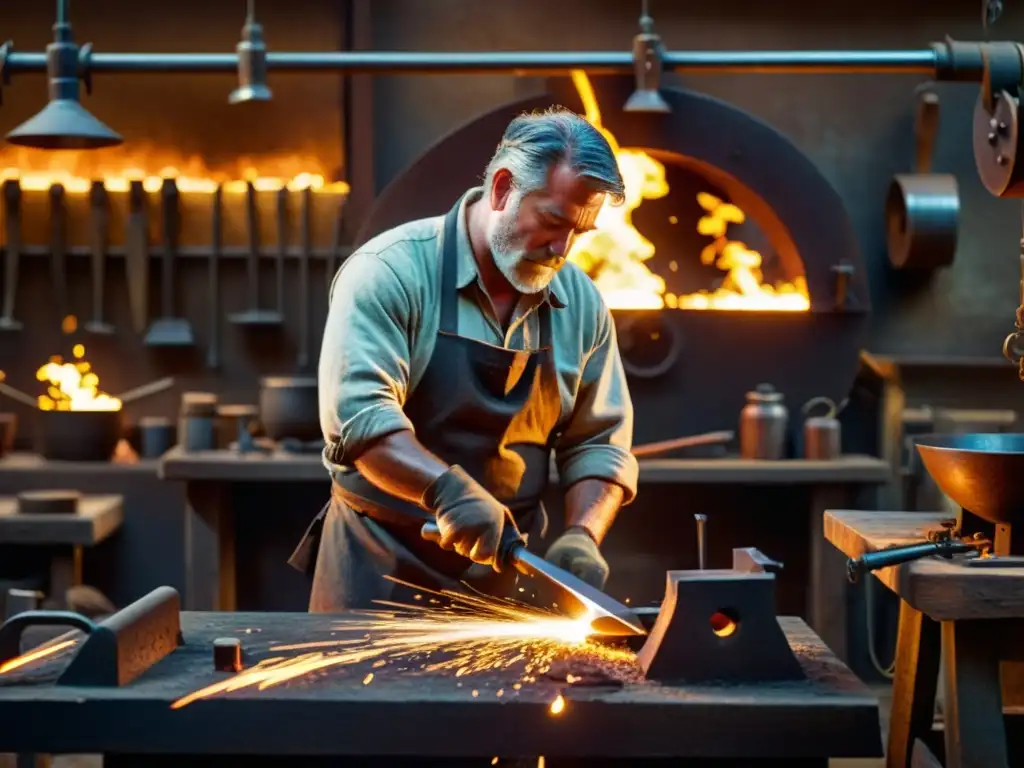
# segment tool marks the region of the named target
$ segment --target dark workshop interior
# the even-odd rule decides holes
[[[234,756],[256,765],[624,765],[1010,768],[1024,765],[1024,482],[1024,430],[1018,426],[1024,365],[1024,170],[1020,173],[1024,11],[1014,0],[681,4],[661,0],[482,3],[454,0],[319,0],[149,3],[61,1],[0,5],[0,520],[0,767],[218,765]],[[571,607],[551,614],[420,591],[413,604],[329,617],[308,613],[310,578],[287,563],[299,539],[332,494],[318,399],[319,361],[333,278],[346,259],[373,237],[418,218],[441,217],[482,175],[511,119],[558,105],[581,115],[608,139],[626,186],[625,203],[602,208],[595,231],[579,235],[567,257],[591,277],[611,313],[632,405],[639,491],[600,544],[611,573],[602,589],[583,584],[579,605],[612,605],[628,639],[583,632]],[[544,497],[550,528],[512,561],[524,584],[551,581],[567,606],[575,578],[540,558],[565,529],[567,498],[554,466]]]

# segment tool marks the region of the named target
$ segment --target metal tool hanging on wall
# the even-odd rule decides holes
[[[21,191],[19,181],[12,179],[4,181],[2,186],[3,190],[5,238],[4,290],[2,309],[0,309],[0,331],[21,331],[22,325],[14,317],[16,292],[17,288],[22,241],[21,228]]]
[[[276,311],[260,309],[260,264],[261,258],[259,214],[255,186],[249,181],[246,186],[246,222],[248,241],[247,272],[248,308],[242,312],[234,313],[230,316],[230,322],[236,325],[251,327],[278,327],[284,322],[279,307]]]
[[[161,189],[162,229],[163,244],[161,288],[161,316],[152,322],[146,334],[144,342],[146,346],[159,347],[192,347],[196,343],[190,322],[185,317],[176,317],[175,304],[175,265],[180,234],[180,197],[176,182],[172,179],[164,179]]]
[[[92,271],[92,288],[93,296],[92,317],[85,325],[85,330],[91,334],[102,335],[111,335],[114,330],[113,326],[103,320],[105,271],[108,247],[108,233],[110,218],[110,206],[109,197],[102,181],[93,181],[90,190],[90,236]]]
[[[51,278],[53,283],[54,299],[60,321],[62,324],[69,313],[67,275],[66,271],[67,229],[67,211],[64,185],[53,184],[49,187],[51,240],[50,248]]]
[[[893,267],[902,270],[931,270],[950,265],[954,260],[958,239],[960,204],[957,178],[951,174],[932,173],[934,147],[939,125],[940,109],[939,97],[929,86],[917,91],[914,134],[915,144],[914,173],[895,175],[891,181],[886,201],[887,243],[889,260]]]
[[[142,181],[132,180],[129,186],[129,202],[125,236],[125,269],[129,303],[134,331],[140,334],[145,332],[149,318],[149,227],[147,197]]]

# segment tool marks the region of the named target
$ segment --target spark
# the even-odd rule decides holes
[[[566,703],[564,698],[560,693],[550,704],[549,710],[552,715],[560,715],[565,709]]]
[[[43,659],[49,658],[58,653],[77,644],[77,640],[72,639],[44,647],[36,649],[11,659],[0,665],[0,674],[6,673]]]
[[[520,681],[511,686],[515,691],[548,671],[552,662],[570,652],[580,652],[617,662],[633,657],[630,652],[589,642],[592,617],[568,618],[516,602],[444,590],[436,592],[405,584],[444,599],[446,604],[438,608],[423,600],[413,604],[377,601],[384,609],[361,611],[355,618],[338,623],[332,628],[359,636],[353,639],[270,646],[271,653],[297,655],[265,659],[246,670],[180,698],[171,705],[173,710],[218,694],[247,689],[263,690],[328,669],[367,663],[376,669],[397,661],[405,665],[396,669],[410,674],[447,672],[458,678],[514,668],[521,671]],[[366,685],[374,676],[371,672],[363,681]],[[479,697],[479,688],[474,688],[471,696]]]

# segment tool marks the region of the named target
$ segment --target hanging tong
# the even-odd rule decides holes
[[[104,291],[105,283],[105,270],[109,240],[110,207],[108,194],[103,181],[93,181],[90,190],[90,237],[92,269],[92,288],[93,296],[92,319],[85,324],[85,330],[90,333],[100,335],[111,335],[114,330],[113,326],[103,320]]]
[[[21,237],[21,192],[19,180],[11,179],[3,183],[4,212],[5,220],[5,252],[3,304],[0,313],[0,331],[21,331],[22,325],[14,317],[16,293],[22,244]]]
[[[53,184],[49,187],[51,230],[51,275],[53,284],[54,300],[62,326],[67,330],[65,325],[68,314],[68,295],[66,269],[66,219],[65,190],[62,184]]]

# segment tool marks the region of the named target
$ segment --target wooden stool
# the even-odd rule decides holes
[[[968,568],[957,562],[932,557],[874,572],[876,577],[901,598],[892,709],[887,750],[887,768],[910,768],[916,740],[926,741],[932,730],[937,682],[941,665],[944,687],[944,735],[946,768],[1006,768],[1010,766],[1004,720],[1004,687],[1012,701],[1014,690],[1001,684],[1000,669],[1007,662],[1024,661],[1024,568]],[[928,531],[937,528],[945,513],[830,511],[825,514],[825,537],[850,558],[881,549],[923,541]]]

